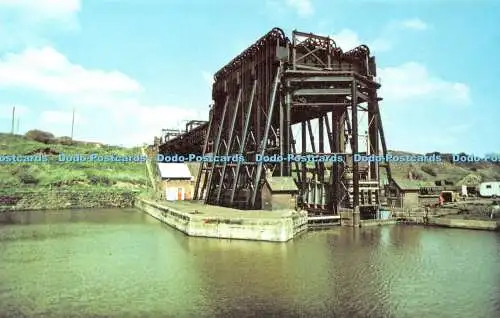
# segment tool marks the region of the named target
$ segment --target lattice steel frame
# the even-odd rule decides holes
[[[361,170],[358,163],[352,161],[352,153],[359,153],[359,112],[367,112],[368,118],[369,154],[379,154],[379,138],[385,155],[387,151],[378,104],[377,89],[381,86],[374,81],[376,74],[375,58],[371,57],[368,47],[363,45],[345,53],[328,37],[294,31],[291,42],[281,29],[275,28],[215,74],[213,89],[214,106],[211,111],[203,153],[215,155],[243,155],[247,162],[230,163],[226,162],[201,164],[195,191],[195,199],[201,199],[210,204],[248,209],[260,209],[260,192],[267,170],[276,176],[293,176],[301,191],[299,201],[302,207],[310,211],[325,214],[338,213],[339,209],[363,205],[360,201],[360,192],[367,189],[377,191],[379,187],[379,164],[369,163],[367,173]],[[274,163],[256,162],[256,155],[298,154],[291,128],[293,124],[301,124],[302,154],[325,155],[339,154],[349,159],[343,164],[335,164],[330,167],[318,162],[312,169],[305,164],[295,163],[295,170],[290,162],[284,161]],[[327,199],[320,202],[308,200],[307,190],[316,179],[327,186]],[[316,151],[311,123],[311,119],[319,119],[319,143]],[[325,127],[330,153],[325,153]],[[325,181],[325,172],[330,169],[330,179]],[[352,151],[347,154],[345,146],[349,144]],[[390,167],[386,165],[387,174],[390,179]],[[372,199],[367,205],[378,205]],[[306,150],[309,143],[312,153]]]

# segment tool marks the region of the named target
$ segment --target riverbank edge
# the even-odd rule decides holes
[[[460,219],[439,216],[441,217],[429,217],[426,221],[425,217],[418,216],[417,217],[394,218],[383,220],[361,220],[359,226],[360,228],[389,225],[418,225],[449,228],[456,229],[478,230],[487,231],[500,231],[500,222],[492,220],[482,220]],[[353,226],[351,222],[344,220],[342,225],[349,226]]]
[[[0,192],[0,196],[4,200],[0,205],[0,213],[5,212],[23,211],[44,210],[81,209],[104,208],[131,208],[135,206],[135,202],[140,192],[136,190],[120,189],[59,189],[57,190],[17,191],[18,192]]]
[[[20,211],[105,208],[137,208],[166,224],[190,236],[264,241],[285,242],[307,230],[307,214],[296,214],[287,218],[275,218],[273,224],[263,224],[270,220],[264,222],[253,219],[246,220],[243,225],[233,224],[241,220],[224,220],[215,218],[216,223],[204,224],[198,218],[191,214],[178,211],[167,206],[163,206],[140,196],[140,191],[128,189],[114,189],[79,189],[9,192],[10,193],[0,191],[0,196],[7,195],[19,199],[14,205],[0,204],[0,213]],[[443,217],[429,217],[427,223],[422,215],[413,217],[395,218],[384,220],[364,220],[360,221],[360,227],[367,227],[398,224],[422,225],[460,229],[496,231],[500,231],[500,222],[487,220],[476,220],[458,219]],[[348,219],[342,222],[344,226],[351,226]],[[161,211],[173,212],[166,216],[162,215]],[[152,212],[151,209],[159,209],[160,212]],[[152,207],[146,209],[145,204]]]
[[[480,220],[455,219],[452,218],[430,218],[427,224],[431,226],[452,228],[461,229],[477,230],[496,231],[500,231],[500,225],[498,221]]]
[[[215,214],[204,214],[202,215],[181,211],[170,206],[166,203],[159,204],[146,198],[138,198],[134,206],[163,223],[168,225],[180,231],[189,236],[223,239],[232,239],[283,243],[288,241],[299,235],[307,230],[307,211],[291,213],[288,217],[264,218],[224,217]]]

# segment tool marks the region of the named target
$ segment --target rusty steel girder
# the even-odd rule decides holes
[[[186,156],[193,153],[202,155],[203,151],[203,147],[207,136],[208,123],[207,121],[193,120],[186,123],[186,127],[185,131],[181,131],[170,129],[165,129],[160,141],[159,150],[158,150],[160,154],[177,154]]]
[[[379,110],[377,90],[380,86],[374,79],[376,72],[375,60],[367,46],[363,45],[344,53],[329,37],[294,31],[290,41],[281,29],[274,28],[215,74],[212,95],[214,104],[211,110],[209,123],[204,126],[206,138],[202,148],[202,155],[230,156],[237,154],[245,158],[245,162],[207,162],[201,164],[195,191],[195,199],[201,199],[210,204],[248,209],[260,209],[260,192],[267,172],[275,176],[286,176],[293,177],[300,190],[299,205],[313,213],[332,214],[359,206],[377,206],[379,190],[379,163],[360,164],[353,159],[353,155],[361,153],[380,154],[379,144],[387,153]],[[286,159],[289,155],[338,156],[344,158],[343,162],[332,164],[318,162],[308,163],[283,160],[276,162],[264,162],[256,159],[266,155],[279,155]],[[368,148],[364,152],[359,150],[359,115],[362,111],[368,114],[367,131]],[[294,125],[300,126],[301,151],[296,150],[297,141],[291,130]],[[319,135],[314,136],[311,120],[318,121]],[[390,178],[390,167],[386,166],[387,172]]]

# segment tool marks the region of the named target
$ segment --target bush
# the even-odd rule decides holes
[[[73,145],[75,144],[71,138],[71,137],[64,136],[56,139],[56,141],[58,144],[65,145],[69,145],[67,146]]]
[[[33,175],[26,172],[22,173],[19,176],[20,181],[25,184],[38,184],[38,182],[39,180],[34,176]]]
[[[436,178],[437,174],[436,168],[429,165],[423,165],[421,168],[422,171]]]
[[[19,176],[22,174],[28,172],[31,167],[31,166],[24,164],[20,165],[14,165],[10,170],[10,174],[13,176]]]
[[[47,144],[53,143],[55,138],[55,137],[52,133],[39,130],[29,130],[25,135],[26,138],[40,142]]]
[[[84,183],[88,180],[86,175],[81,171],[77,170],[67,169],[61,166],[56,170],[50,169],[52,170],[45,171],[39,175],[40,182],[39,183],[40,185],[49,186],[54,186],[58,187],[72,185],[80,183]]]
[[[115,182],[111,180],[106,176],[93,176],[89,178],[90,182],[90,184],[95,185],[114,185],[115,183]]]
[[[441,159],[445,162],[453,163],[453,155],[449,153],[442,153],[441,155]]]
[[[14,176],[7,173],[1,173],[0,176],[0,189],[2,189],[2,190],[9,187],[18,187],[20,182],[18,178]]]
[[[411,167],[409,170],[409,174],[410,172],[414,180],[423,180],[425,179],[424,175],[421,171],[414,167]]]

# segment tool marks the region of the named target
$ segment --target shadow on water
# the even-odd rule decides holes
[[[79,235],[88,235],[90,231],[94,234],[99,228],[89,226],[85,232],[79,225],[79,231],[74,230],[76,224],[100,225],[102,231],[106,231],[106,225],[113,224],[120,225],[134,224],[140,219],[144,219],[143,215],[138,214],[136,210],[132,209],[109,209],[95,210],[89,213],[89,210],[77,209],[70,210],[25,211],[9,211],[0,213],[0,241],[37,240],[39,241],[51,239],[65,239]]]
[[[78,222],[99,223],[97,224],[107,223],[120,224],[135,223],[139,216],[136,209],[121,209],[111,208],[109,209],[98,209],[94,210],[82,209],[51,210],[41,211],[7,211],[0,213],[0,225],[21,225],[71,223]],[[135,218],[130,215],[136,216]]]
[[[325,314],[342,316],[357,315],[378,317],[391,315],[390,292],[391,284],[387,279],[382,255],[386,245],[396,246],[402,249],[407,245],[415,247],[419,236],[400,238],[399,229],[394,228],[354,229],[339,228],[331,230],[311,232],[285,244],[228,240],[211,240],[181,236],[176,236],[176,241],[190,256],[195,264],[200,278],[204,283],[204,293],[212,297],[217,307],[217,312],[222,315],[246,315],[251,307],[257,315],[320,316]]]

